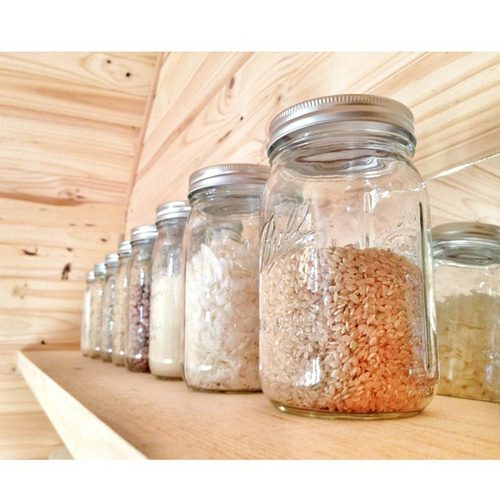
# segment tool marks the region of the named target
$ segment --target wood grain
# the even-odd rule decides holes
[[[391,421],[329,421],[282,414],[274,409],[263,394],[216,394],[190,391],[181,381],[161,381],[148,374],[133,373],[100,360],[91,360],[74,351],[58,351],[44,352],[31,350],[21,354],[19,360],[20,369],[43,404],[49,401],[45,408],[63,421],[67,432],[65,441],[74,456],[107,456],[113,450],[104,434],[101,441],[93,440],[90,431],[83,440],[87,423],[95,422],[91,415],[107,426],[109,439],[119,436],[149,458],[198,459],[261,459],[406,458],[500,458],[500,436],[498,432],[500,405],[496,404],[442,397],[436,397],[424,413],[416,417]],[[77,410],[77,401],[90,413],[86,418]],[[86,449],[69,444],[77,442]]]
[[[80,334],[81,304],[86,272],[108,252],[115,250],[124,233],[125,209],[137,161],[141,130],[146,114],[146,107],[156,72],[157,53],[40,53],[0,53],[0,277],[3,285],[0,289],[0,383],[5,391],[0,426],[0,455],[15,458],[47,458],[49,451],[60,443],[38,404],[22,395],[29,389],[8,378],[15,363],[15,350],[27,345],[60,342],[77,342]],[[16,420],[9,408],[22,416],[20,426],[16,428]],[[34,431],[38,425],[40,431],[38,443]],[[26,433],[25,442],[21,440],[22,432]],[[63,276],[63,268],[71,271]]]
[[[28,356],[19,355],[19,368],[46,413],[54,425],[71,454],[76,458],[98,458],[115,459],[120,458],[143,459],[144,455],[135,448],[62,388],[52,379],[45,376],[30,360]],[[74,355],[81,357],[81,353],[72,351]]]
[[[500,225],[500,154],[492,159],[474,164],[454,172],[429,178],[426,182],[432,205],[432,226],[450,222],[471,221]]]
[[[500,141],[500,55],[493,53],[332,53],[276,53],[166,54],[160,75],[137,175],[128,210],[127,228],[153,220],[156,205],[168,199],[185,198],[187,189],[187,180],[191,172],[209,164],[232,161],[266,162],[267,126],[272,117],[283,108],[305,99],[326,94],[349,92],[370,92],[398,99],[410,107],[414,113],[418,140],[415,164],[426,178],[464,162],[474,161],[497,152]]]

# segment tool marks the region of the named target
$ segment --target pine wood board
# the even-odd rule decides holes
[[[500,56],[495,53],[331,53],[276,53],[166,54],[160,74],[137,174],[128,209],[127,230],[137,224],[152,222],[157,204],[170,199],[186,198],[188,177],[193,171],[207,165],[222,162],[249,162],[266,163],[267,127],[272,117],[287,106],[312,97],[341,92],[370,92],[395,98],[410,106],[415,116],[418,143],[415,164],[425,178],[465,162],[474,161],[497,152],[500,141]]]
[[[101,441],[96,440],[87,422],[96,418],[105,425],[110,439],[120,437],[148,458],[197,459],[278,459],[445,458],[500,458],[500,404],[489,403],[437,396],[423,414],[411,418],[389,421],[350,421],[313,419],[279,413],[262,394],[218,394],[195,392],[188,389],[182,381],[161,381],[148,374],[131,373],[124,368],[86,358],[76,351],[55,351],[25,350],[19,357],[19,368],[75,458],[84,457],[108,457],[117,447],[110,447],[104,434]],[[65,422],[59,422],[67,434],[63,434],[54,419],[54,414]],[[123,458],[134,456],[123,449]]]
[[[5,53],[0,58],[0,87],[3,91],[0,97],[0,104],[22,109],[33,109],[39,112],[70,116],[101,122],[136,127],[141,125],[144,101],[150,90],[149,86],[154,74],[155,54],[149,54],[148,60],[140,60],[119,54],[93,53],[33,53],[29,54]]]
[[[500,156],[485,162],[481,162],[453,172],[428,179],[426,183],[431,203],[431,217],[433,226],[446,223],[462,221],[479,222],[500,225]]]

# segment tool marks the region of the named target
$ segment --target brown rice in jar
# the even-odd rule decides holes
[[[415,142],[411,112],[397,101],[368,95],[347,95],[314,99],[285,110],[271,122],[269,155],[273,169],[263,196],[260,276],[260,374],[263,391],[275,406],[284,411],[313,416],[353,418],[390,418],[414,415],[422,411],[432,398],[437,380],[437,369],[427,195],[423,181],[411,163]]]

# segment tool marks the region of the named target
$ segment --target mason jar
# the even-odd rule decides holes
[[[119,262],[119,269],[116,277],[115,294],[115,306],[113,310],[113,321],[114,325],[112,337],[112,362],[118,366],[125,366],[125,336],[127,327],[128,315],[128,287],[127,283],[128,277],[128,264],[130,259],[131,249],[130,240],[125,240],[120,243],[118,250]]]
[[[128,270],[128,313],[125,356],[125,364],[130,371],[139,372],[149,372],[148,358],[149,338],[150,298],[151,276],[151,259],[153,247],[157,236],[157,230],[155,225],[140,225],[131,230],[131,255]]]
[[[263,188],[269,173],[269,167],[250,164],[227,164],[206,167],[190,175],[188,196],[192,209],[186,228],[185,238],[186,258],[184,354],[184,378],[188,386],[194,389],[212,391],[260,391],[258,367],[258,337],[259,327],[258,294],[259,232],[260,224],[259,213]]]
[[[116,297],[116,281],[119,265],[119,258],[117,253],[113,252],[106,255],[105,263],[106,267],[106,277],[103,292],[101,322],[101,333],[100,356],[102,360],[110,362],[112,358],[112,339],[114,327],[114,312]]]
[[[432,229],[435,275],[435,291],[437,315],[437,333],[440,374],[438,393],[443,395],[495,402],[500,402],[500,226],[476,222],[459,222],[440,225]]]
[[[104,261],[95,265],[94,270],[95,281],[92,286],[91,299],[90,336],[90,358],[100,358],[101,333],[102,313],[102,302],[106,273],[106,267]]]
[[[84,356],[90,356],[90,329],[91,307],[92,290],[92,286],[95,281],[94,271],[87,272],[86,283],[86,287],[84,293],[82,313],[81,336],[80,347],[82,352]]]
[[[184,275],[183,240],[185,225],[191,209],[188,201],[171,201],[157,207],[156,223],[158,235],[153,251],[152,260],[152,270],[150,316],[149,366],[152,373],[159,378],[182,378],[182,354],[181,339],[184,309],[184,288],[183,283]]]
[[[437,368],[428,199],[424,182],[411,162],[416,143],[412,112],[398,101],[371,95],[336,95],[309,100],[288,108],[276,116],[270,124],[268,154],[273,169],[263,196],[260,277],[260,373],[263,392],[280,411],[312,416],[355,418],[393,418],[417,414],[427,406],[434,394],[438,376]]]

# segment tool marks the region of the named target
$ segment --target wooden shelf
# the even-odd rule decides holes
[[[213,394],[190,391],[181,381],[161,381],[149,374],[138,374],[102,361],[85,358],[76,350],[23,350],[18,357],[19,368],[72,455],[76,458],[266,459],[401,458],[500,458],[500,405],[496,404],[437,396],[422,415],[406,419],[381,421],[322,420],[283,414],[277,411],[262,394]]]

